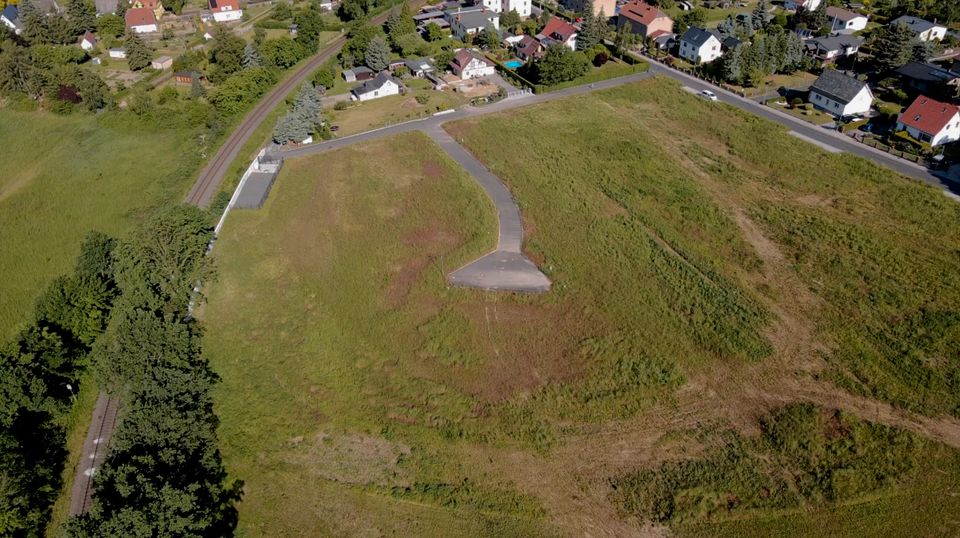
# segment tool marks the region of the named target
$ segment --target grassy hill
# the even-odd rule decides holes
[[[423,135],[411,134],[288,162],[264,210],[232,213],[215,253],[220,272],[203,312],[208,356],[224,382],[217,393],[224,453],[230,472],[247,482],[239,522],[245,535],[309,534],[631,535],[644,525],[667,525],[680,534],[709,535],[713,526],[729,535],[763,535],[781,528],[803,535],[835,530],[843,536],[904,522],[950,536],[942,515],[960,509],[954,489],[959,445],[957,322],[960,237],[942,232],[960,217],[958,206],[936,191],[858,159],[823,152],[791,137],[781,128],[728,107],[694,98],[669,81],[651,81],[448,125],[450,131],[509,184],[519,202],[528,234],[527,251],[555,283],[547,295],[525,296],[447,288],[443,275],[492,246],[496,229],[491,209],[476,186]],[[651,500],[683,510],[650,511]]]
[[[45,284],[54,277],[67,271],[78,253],[82,237],[92,229],[118,235],[151,208],[164,203],[177,202],[191,182],[199,158],[197,141],[191,130],[174,128],[159,129],[116,113],[96,115],[79,114],[64,117],[40,112],[21,112],[0,108],[0,147],[4,150],[0,163],[0,274],[5,275],[0,288],[0,336],[9,336],[23,320]]]

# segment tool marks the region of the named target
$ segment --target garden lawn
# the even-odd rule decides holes
[[[191,182],[199,159],[197,143],[191,131],[184,129],[158,129],[116,114],[58,116],[40,112],[21,112],[0,108],[0,146],[5,150],[0,165],[0,272],[4,277],[0,290],[0,337],[8,338],[29,313],[36,298],[51,279],[69,270],[77,255],[82,238],[92,229],[110,234],[121,234],[151,209],[162,204],[177,202]]]

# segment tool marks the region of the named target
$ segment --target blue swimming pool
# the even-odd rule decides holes
[[[516,69],[523,65],[523,64],[524,63],[519,60],[513,59],[515,60],[510,60],[504,63],[505,66],[511,69]]]

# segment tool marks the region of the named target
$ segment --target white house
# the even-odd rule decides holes
[[[220,23],[241,20],[243,12],[240,8],[237,0],[208,0],[210,10],[215,21]]]
[[[497,13],[503,13],[511,11],[516,11],[521,18],[528,18],[531,14],[532,8],[531,0],[483,0],[477,4]]]
[[[822,0],[786,0],[784,4],[784,9],[792,11],[796,11],[800,8],[804,8],[808,11],[815,11],[819,6]]]
[[[829,25],[831,32],[842,33],[851,33],[865,29],[868,22],[868,17],[862,14],[847,10],[834,6],[827,6],[826,11]]]
[[[401,87],[400,82],[391,76],[386,72],[381,72],[380,74],[356,87],[351,90],[351,100],[360,101],[365,101],[399,94]]]
[[[22,32],[22,24],[19,18],[19,12],[17,6],[12,4],[6,6],[0,13],[0,23],[10,28],[18,35]]]
[[[82,37],[79,44],[82,50],[89,51],[96,47],[97,40],[94,34],[87,30]]]
[[[712,62],[722,56],[722,43],[715,34],[700,28],[690,27],[682,36],[680,42],[679,54],[683,58],[695,64],[703,64]]]
[[[864,41],[862,37],[850,35],[837,35],[826,37],[809,39],[804,43],[809,55],[825,63],[835,61],[839,59],[857,54]]]
[[[452,34],[458,40],[464,41],[467,35],[477,34],[488,27],[499,29],[499,15],[486,7],[481,6],[466,9],[458,8],[445,12],[445,18],[449,22]]]
[[[818,108],[837,117],[850,116],[860,116],[866,114],[871,108],[874,96],[866,83],[855,78],[848,76],[837,70],[827,69],[821,75],[810,87],[809,102]]]
[[[941,25],[924,20],[916,17],[908,16],[902,16],[891,22],[891,25],[902,24],[906,25],[912,32],[915,36],[917,40],[926,42],[933,41],[941,41],[946,35],[947,28]]]
[[[465,80],[492,75],[495,73],[495,65],[491,62],[487,60],[467,49],[459,49],[451,61],[449,65],[454,74]]]
[[[897,131],[906,130],[911,137],[934,146],[960,140],[960,108],[952,104],[938,101],[920,94],[915,100],[899,117],[896,127]]]
[[[152,9],[145,8],[129,8],[125,14],[125,19],[127,28],[135,33],[149,33],[158,31],[158,26],[156,17]]]
[[[109,58],[118,59],[125,59],[127,56],[125,49],[121,48],[113,48],[108,50]]]

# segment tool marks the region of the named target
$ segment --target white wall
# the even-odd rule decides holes
[[[220,11],[213,14],[214,20],[218,22],[226,22],[240,20],[242,17],[242,10],[229,10],[227,11]]]
[[[516,11],[522,18],[526,18],[530,16],[532,11],[531,0],[502,0],[502,8],[503,12],[508,12],[512,10]]]
[[[918,34],[918,39],[921,41],[939,41],[945,38],[946,32],[946,28],[941,26],[936,26],[926,31]]]
[[[391,81],[386,81],[377,91],[361,94],[355,97],[360,101],[365,101],[393,95],[399,94],[399,86]]]
[[[941,132],[934,134],[930,140],[924,140],[925,135],[917,129],[905,125],[899,122],[897,124],[897,131],[906,130],[910,136],[918,140],[929,142],[932,146],[936,146],[958,140],[960,140],[960,114],[955,114],[945,128]]]
[[[158,32],[157,24],[152,24],[150,25],[146,25],[134,26],[130,29],[136,33],[143,33]]]
[[[818,93],[812,89],[809,100],[816,107],[836,116],[841,116],[860,115],[864,114],[870,109],[873,99],[873,95],[865,85],[853,100],[845,105]]]
[[[693,63],[709,63],[722,56],[721,44],[719,40],[713,37],[698,49],[688,42],[684,41],[681,42],[680,53],[681,57]]]

